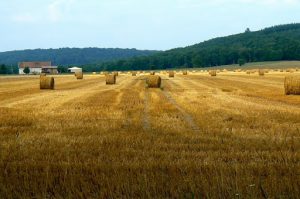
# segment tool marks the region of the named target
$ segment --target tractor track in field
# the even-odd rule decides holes
[[[144,111],[143,126],[144,130],[146,131],[150,130],[151,127],[149,117],[149,111],[150,113],[149,104],[149,98],[150,98],[148,89],[146,87],[145,91],[144,102]]]
[[[191,128],[193,131],[198,132],[200,131],[200,129],[199,127],[194,120],[193,117],[182,108],[171,95],[170,93],[166,91],[162,91],[162,93],[171,104],[181,113],[182,117],[185,121]]]
[[[193,117],[180,106],[168,91],[164,90],[162,90],[162,93],[171,104],[181,113],[182,117],[185,121],[191,128],[192,130],[196,132],[200,132],[200,128],[199,127],[196,123]],[[168,81],[167,85],[170,87],[171,85],[170,83],[178,85],[176,86],[178,87],[182,87],[176,83],[175,83],[172,81]]]

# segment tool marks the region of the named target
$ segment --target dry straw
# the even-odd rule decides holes
[[[217,71],[215,70],[210,70],[209,73],[211,76],[217,76]]]
[[[150,75],[155,75],[155,73],[156,72],[152,71],[151,70]]]
[[[46,73],[42,73],[41,72],[40,77],[42,76],[46,76]]]
[[[83,79],[83,73],[81,72],[76,72],[75,75],[76,78],[79,79]]]
[[[147,83],[148,88],[160,88],[161,86],[161,77],[157,75],[151,75],[147,76],[146,81],[146,85]]]
[[[186,70],[182,72],[183,75],[187,75],[188,73]]]
[[[248,70],[247,69],[246,74],[250,74],[249,75],[252,73],[250,72],[252,71]]]
[[[107,74],[106,77],[106,84],[109,85],[116,84],[116,75],[114,74]]]
[[[113,72],[114,75],[117,76],[120,74],[117,72]]]
[[[296,75],[294,76],[289,76],[285,77],[284,86],[285,90],[285,94],[288,95],[292,94],[295,95],[300,95],[300,75]]]
[[[54,89],[54,83],[55,85],[54,79],[53,77],[40,76],[40,89]]]
[[[175,76],[175,75],[174,71],[169,71],[169,77],[172,78]]]
[[[96,75],[96,72],[93,72],[93,75]]]

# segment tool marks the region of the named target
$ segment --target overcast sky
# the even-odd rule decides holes
[[[43,48],[78,47],[128,48],[165,50],[177,47],[183,47],[204,41],[219,36],[225,36],[242,32],[248,27],[252,30],[259,30],[266,27],[281,24],[300,22],[300,0],[25,0],[0,0],[0,51]]]

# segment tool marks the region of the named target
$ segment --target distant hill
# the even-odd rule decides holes
[[[289,24],[287,25],[281,25],[268,28],[258,31],[251,32],[250,30],[244,32],[244,33],[213,39],[191,46],[180,48],[170,50],[145,57],[139,57],[100,64],[98,68],[101,70],[128,70],[137,69],[146,70],[174,68],[210,67],[214,66],[235,64],[239,62],[252,62],[271,61],[294,60],[300,60],[300,24]]]
[[[106,48],[62,48],[58,49],[45,49],[25,50],[4,52],[0,52],[0,64],[13,65],[17,65],[18,62],[25,61],[52,61],[52,65],[78,65],[98,63],[116,60],[119,59],[124,59],[139,56],[146,56],[154,54],[159,51],[142,50],[132,49],[107,48]]]

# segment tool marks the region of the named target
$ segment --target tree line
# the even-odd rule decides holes
[[[178,48],[148,56],[135,57],[133,58],[83,66],[86,71],[99,70],[149,70],[175,68],[211,67],[213,66],[237,64],[243,65],[245,63],[251,62],[270,61],[293,60],[300,60],[300,24],[289,24],[287,25],[281,25],[268,28],[259,31],[251,32],[249,28],[243,33],[209,40],[195,45],[182,48]]]
[[[70,66],[75,65],[94,64],[121,59],[125,59],[137,56],[146,56],[154,54],[159,51],[143,50],[131,49],[109,48],[62,48],[58,49],[44,49],[24,50],[16,51],[0,52],[0,63],[8,65],[16,65],[20,62],[27,61],[51,61],[53,65]]]

